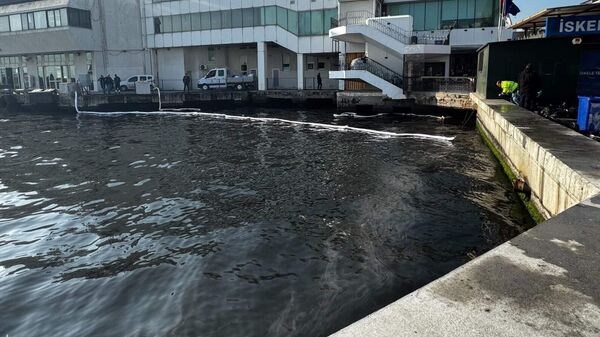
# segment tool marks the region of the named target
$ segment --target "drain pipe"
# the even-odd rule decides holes
[[[75,91],[75,99],[74,103],[75,109],[78,115],[80,112],[78,106],[78,91]]]
[[[159,107],[158,111],[162,111],[162,107],[161,94],[160,89],[157,87],[155,87],[155,90],[157,90],[158,94]]]

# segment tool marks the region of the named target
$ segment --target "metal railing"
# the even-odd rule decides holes
[[[338,70],[364,70],[369,72],[378,77],[383,79],[388,82],[398,87],[403,88],[404,84],[403,76],[387,67],[373,60],[366,57],[361,58],[353,60],[352,63],[348,64],[345,63],[340,65]]]
[[[425,76],[421,77],[406,77],[404,78],[406,86],[404,91],[411,92],[437,92],[460,93],[470,93],[475,91],[476,87],[476,79],[469,77],[446,77]]]
[[[280,77],[278,78],[267,78],[266,80],[267,90],[296,90],[298,87],[298,81],[297,77]],[[339,80],[336,79],[322,78],[321,83],[322,84],[321,89],[324,90],[339,90]],[[316,77],[305,77],[303,80],[305,90],[318,90],[319,88],[318,81]]]
[[[449,31],[437,34],[433,33],[421,32],[417,33],[403,29],[381,18],[375,17],[370,11],[354,11],[350,12],[347,12],[345,17],[339,19],[331,18],[331,29],[338,27],[350,25],[365,25],[373,28],[380,32],[397,40],[405,44],[426,44],[449,45]]]

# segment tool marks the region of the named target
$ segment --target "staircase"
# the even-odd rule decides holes
[[[329,75],[331,79],[351,80],[361,80],[381,90],[388,97],[395,100],[406,99],[403,88],[403,79],[402,75],[369,58],[364,58],[359,62],[355,62],[351,65],[342,65],[338,71],[330,71]]]

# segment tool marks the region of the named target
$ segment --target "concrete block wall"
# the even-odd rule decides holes
[[[476,94],[472,94],[471,98],[477,106],[478,122],[495,142],[517,174],[523,177],[531,188],[534,199],[546,216],[554,216],[579,203],[600,193],[600,144],[576,132],[502,100],[483,100]]]

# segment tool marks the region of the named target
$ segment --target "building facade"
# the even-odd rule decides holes
[[[332,41],[328,36],[332,18],[337,18],[338,12],[337,0],[194,0],[143,0],[147,46],[152,49],[158,83],[162,89],[183,89],[182,77],[187,73],[196,81],[213,68],[226,67],[234,74],[252,74],[256,76],[258,89],[305,89],[316,88],[316,75],[321,74],[324,88],[339,89],[338,81],[329,81],[327,72],[338,63],[338,54]]]
[[[42,0],[34,1],[12,0],[0,0],[0,88],[21,89],[66,89],[69,83],[79,82],[98,91],[97,78],[102,74],[118,74],[122,79],[132,75],[151,72],[150,55],[145,46],[140,2],[136,0]]]

